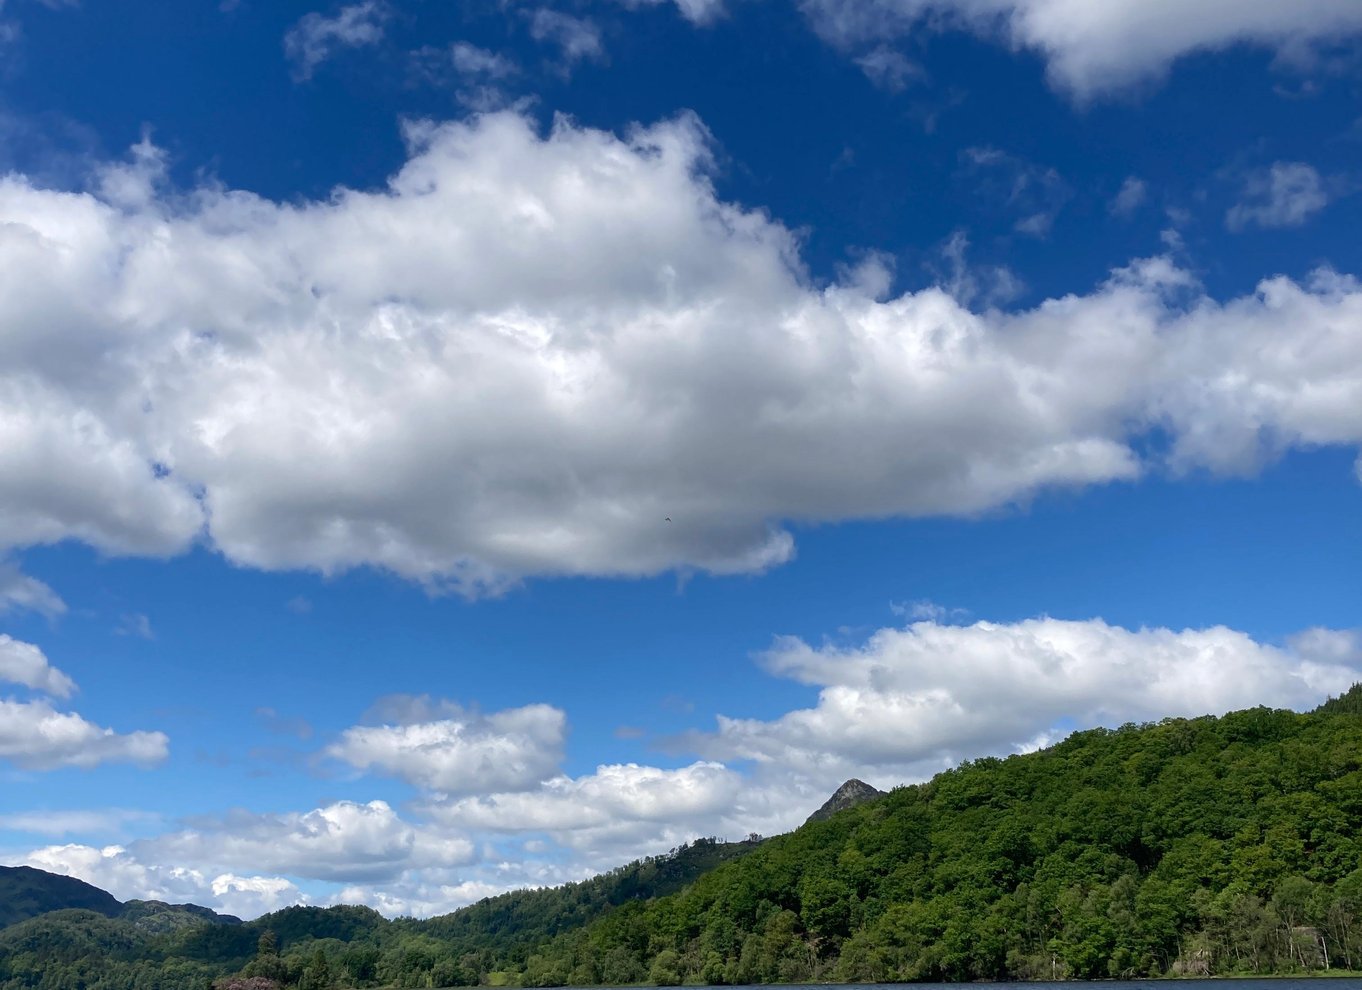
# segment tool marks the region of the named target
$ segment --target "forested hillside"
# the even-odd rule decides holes
[[[519,983],[528,985],[708,982],[946,980],[1285,972],[1362,967],[1362,719],[1351,712],[1357,689],[1308,715],[1259,708],[1224,716],[1082,732],[1040,753],[976,761],[757,844],[700,843],[566,888],[503,895],[439,919],[386,921],[366,908],[292,908],[244,925],[195,925],[158,933],[85,911],[50,914],[0,930],[0,988],[203,988],[225,974],[303,988]]]
[[[116,915],[123,907],[113,896],[98,888],[74,878],[55,875],[28,867],[0,867],[0,928],[49,912],[66,908],[81,908],[108,915]]]
[[[581,932],[561,937],[528,961],[525,979],[543,985],[561,981],[752,982],[830,979],[861,981],[1136,976],[1174,973],[1269,972],[1362,963],[1362,769],[1362,719],[1331,709],[1308,715],[1262,709],[1151,726],[1082,732],[1038,754],[976,761],[792,833],[705,877],[676,897],[618,913]]]

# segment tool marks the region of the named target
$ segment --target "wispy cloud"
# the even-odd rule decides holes
[[[537,41],[555,46],[559,50],[560,64],[564,72],[569,72],[579,61],[604,61],[606,53],[600,29],[594,21],[547,8],[538,8],[530,14],[530,34]]]
[[[384,37],[385,23],[389,15],[387,5],[377,0],[366,1],[344,7],[331,17],[314,11],[305,15],[285,34],[284,47],[286,55],[293,65],[294,78],[299,81],[309,80],[318,66],[339,50],[377,44]]]
[[[1329,203],[1330,197],[1326,184],[1314,167],[1302,162],[1276,162],[1268,169],[1254,171],[1245,178],[1241,200],[1226,212],[1226,226],[1233,231],[1241,231],[1250,226],[1277,228],[1300,226]]]

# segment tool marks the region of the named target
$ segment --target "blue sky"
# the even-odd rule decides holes
[[[0,13],[0,683],[0,859],[77,875],[126,897],[190,900],[249,916],[299,900],[431,915],[509,887],[570,880],[689,839],[791,829],[849,775],[889,788],[973,756],[1036,748],[1078,727],[1267,704],[1306,709],[1362,677],[1362,286],[1361,8],[1331,2],[1206,2],[1196,13],[1151,0],[882,0],[289,4],[5,1]]]

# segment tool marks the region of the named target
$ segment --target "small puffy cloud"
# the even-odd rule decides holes
[[[337,742],[328,747],[325,754],[363,771],[397,776],[418,787],[451,795],[529,789],[557,773],[563,755],[567,719],[561,710],[541,703],[484,715],[449,704],[434,705],[415,698],[414,703],[388,704],[386,714],[398,716],[390,724],[351,727],[343,732]]]
[[[0,560],[0,614],[16,610],[26,610],[36,612],[50,619],[58,617],[67,611],[67,605],[54,590],[42,581],[22,573],[16,565]]]
[[[119,624],[114,630],[116,635],[123,636],[130,636],[150,640],[155,640],[155,634],[148,616],[142,613],[125,613],[120,618]]]
[[[678,9],[684,18],[692,23],[701,25],[711,23],[722,17],[725,12],[725,5],[723,0],[674,0]]]
[[[77,714],[56,711],[46,700],[24,702],[0,698],[0,759],[8,760],[22,769],[49,770],[65,767],[91,768],[104,763],[129,763],[151,765],[163,761],[168,753],[168,740],[164,733],[141,731],[123,734],[95,725]]]
[[[1310,165],[1298,162],[1276,162],[1268,170],[1251,173],[1245,181],[1242,200],[1227,211],[1226,224],[1231,231],[1239,231],[1251,226],[1278,228],[1300,226],[1329,203],[1329,194],[1319,173]]]
[[[383,38],[388,11],[386,5],[378,0],[366,0],[341,8],[333,17],[314,12],[305,15],[285,34],[284,45],[285,53],[292,63],[295,80],[303,81],[311,78],[316,68],[339,50],[377,44]]]
[[[159,862],[189,863],[213,869],[259,870],[318,880],[348,883],[388,881],[409,870],[439,869],[468,864],[478,857],[472,842],[461,836],[404,821],[385,801],[363,803],[340,801],[305,813],[259,814],[241,811],[190,829],[140,841],[129,847],[142,859]]]
[[[869,52],[856,58],[856,63],[872,83],[879,88],[893,93],[902,92],[911,84],[922,80],[925,76],[924,69],[897,50],[885,45],[880,45]]]
[[[1130,176],[1125,179],[1120,189],[1108,205],[1108,210],[1111,215],[1118,217],[1127,218],[1133,215],[1146,200],[1148,196],[1148,187],[1146,181],[1134,176]]]
[[[709,25],[720,19],[725,13],[725,0],[672,0],[683,18],[695,25]],[[668,0],[619,0],[626,6],[632,8],[657,5],[668,2]]]
[[[1083,101],[1160,78],[1177,59],[1195,52],[1218,50],[1245,43],[1288,53],[1296,63],[1314,42],[1330,43],[1362,31],[1362,8],[1335,0],[1307,0],[1287,4],[1272,0],[1203,0],[1192,8],[1176,0],[859,0],[804,0],[802,6],[816,29],[831,42],[844,46],[905,34],[921,26],[964,30],[1017,47],[1038,51],[1046,61],[1048,77],[1056,87]]]
[[[577,63],[585,60],[600,61],[605,58],[605,50],[599,27],[593,21],[547,8],[539,8],[530,13],[529,27],[531,36],[537,41],[554,45],[559,51],[562,65],[567,72]]]
[[[743,760],[834,781],[857,773],[887,784],[922,776],[966,757],[1035,748],[1060,735],[1059,725],[1116,725],[1173,715],[1196,716],[1265,704],[1307,709],[1362,677],[1362,654],[1345,650],[1331,634],[1316,631],[1284,649],[1263,644],[1228,628],[1127,630],[1098,620],[1070,621],[1042,618],[1011,624],[980,622],[964,627],[925,621],[877,631],[860,647],[811,646],[795,638],[780,639],[761,661],[770,672],[820,689],[816,707],[791,712],[773,721],[720,717],[717,732],[688,736],[689,744],[714,759]]]
[[[18,684],[60,698],[67,698],[76,690],[74,681],[64,673],[51,665],[45,655],[37,646],[17,640],[6,634],[0,634],[0,682]]]
[[[449,56],[452,67],[459,75],[499,79],[507,78],[518,71],[515,62],[504,55],[464,42],[458,42],[450,47]]]
[[[426,46],[411,54],[411,65],[415,73],[428,83],[453,89],[455,97],[465,107],[475,112],[490,112],[516,103],[502,87],[521,71],[517,63],[506,55],[461,41],[447,47]]]

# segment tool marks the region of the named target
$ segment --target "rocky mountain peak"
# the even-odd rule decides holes
[[[841,785],[825,803],[807,819],[805,823],[824,820],[839,812],[852,807],[883,794],[884,793],[857,778],[852,778]]]

